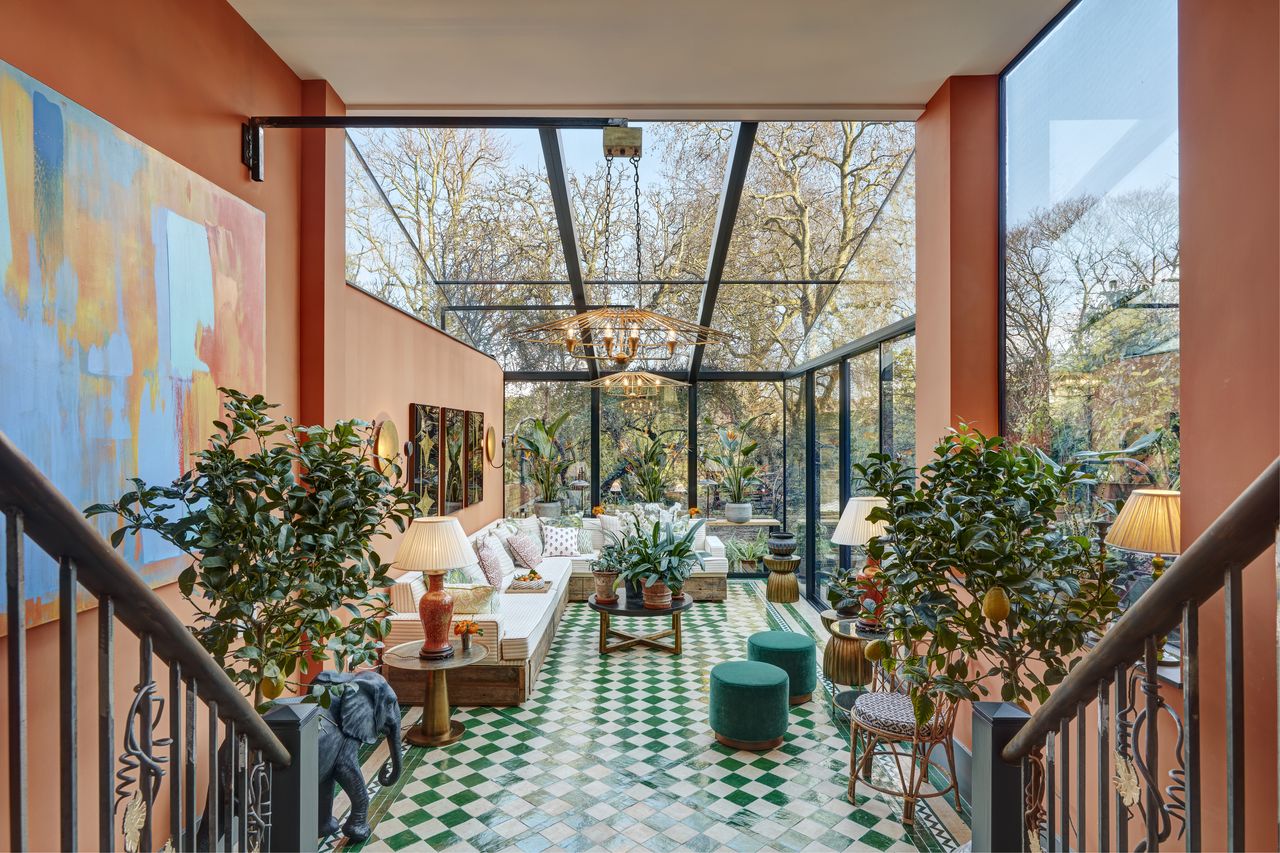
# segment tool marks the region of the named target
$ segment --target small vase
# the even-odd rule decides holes
[[[613,571],[592,571],[597,603],[604,604],[616,603],[618,599],[615,586],[618,573]]]
[[[672,605],[672,591],[665,583],[659,582],[643,586],[643,603],[645,608],[658,610],[669,609]]]
[[[784,531],[779,531],[771,534],[768,540],[767,545],[772,555],[776,557],[787,557],[792,555],[797,550],[798,544],[793,533]]]
[[[625,584],[626,597],[628,605],[631,606],[642,601],[644,593],[644,589],[643,580],[627,580]]]
[[[449,633],[454,602],[452,596],[444,589],[444,572],[428,574],[429,589],[421,598],[419,604],[419,615],[423,626],[424,640],[419,656],[424,659],[440,660],[452,657],[454,653],[449,637]]]
[[[461,647],[464,654],[470,652],[472,641],[472,635],[469,633],[465,633],[461,635]]]

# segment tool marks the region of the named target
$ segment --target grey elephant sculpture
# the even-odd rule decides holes
[[[325,838],[340,827],[332,812],[335,781],[351,800],[350,814],[342,829],[345,836],[355,842],[362,842],[370,836],[371,829],[367,821],[369,798],[359,761],[358,751],[361,744],[374,744],[385,734],[391,757],[379,771],[378,780],[383,786],[394,784],[401,774],[401,715],[397,696],[385,679],[375,672],[339,673],[324,671],[314,681],[319,684],[344,684],[345,688],[329,707],[321,712],[319,743],[319,835]]]

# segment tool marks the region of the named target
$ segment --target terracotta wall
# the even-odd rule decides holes
[[[1191,542],[1280,452],[1280,91],[1280,5],[1273,0],[1181,0],[1179,7],[1179,83],[1181,266],[1181,403],[1183,543]],[[1270,552],[1244,571],[1246,777],[1241,794],[1246,800],[1247,849],[1277,850],[1276,635],[1276,562]],[[1205,849],[1225,849],[1226,787],[1223,652],[1223,609],[1221,596],[1201,607],[1201,716]]]
[[[391,417],[403,442],[409,435],[408,407],[411,402],[484,412],[486,429],[491,425],[498,436],[503,436],[503,371],[496,361],[415,318],[392,308],[355,287],[347,286],[343,295],[344,349],[349,354],[359,353],[359,358],[347,358],[341,400],[336,404],[338,416],[369,419]],[[486,464],[483,503],[462,509],[457,515],[466,531],[472,532],[503,514],[503,471]]]

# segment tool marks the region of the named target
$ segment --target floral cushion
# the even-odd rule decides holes
[[[507,541],[507,545],[516,563],[526,569],[536,569],[542,562],[541,550],[528,534],[521,533],[510,537]]]
[[[542,557],[562,556],[578,556],[580,552],[578,544],[580,531],[574,528],[556,527],[544,527],[543,531],[544,537],[544,548]]]
[[[453,611],[455,615],[485,614],[496,612],[498,600],[497,589],[487,584],[446,586],[446,589],[454,600]]]
[[[477,553],[480,567],[488,585],[494,589],[501,589],[504,577],[507,573],[504,568],[509,565],[514,571],[514,565],[502,542],[494,537],[487,537],[480,543]]]

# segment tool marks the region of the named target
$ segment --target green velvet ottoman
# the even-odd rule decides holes
[[[732,661],[717,664],[710,672],[710,724],[717,741],[731,748],[755,751],[773,749],[782,744],[787,727],[789,711],[789,680],[786,671],[771,664],[755,661]]]
[[[790,705],[800,704],[810,700],[817,684],[817,670],[816,643],[812,638],[796,632],[784,631],[765,631],[752,634],[748,641],[748,660],[772,664],[788,672],[790,687]]]

